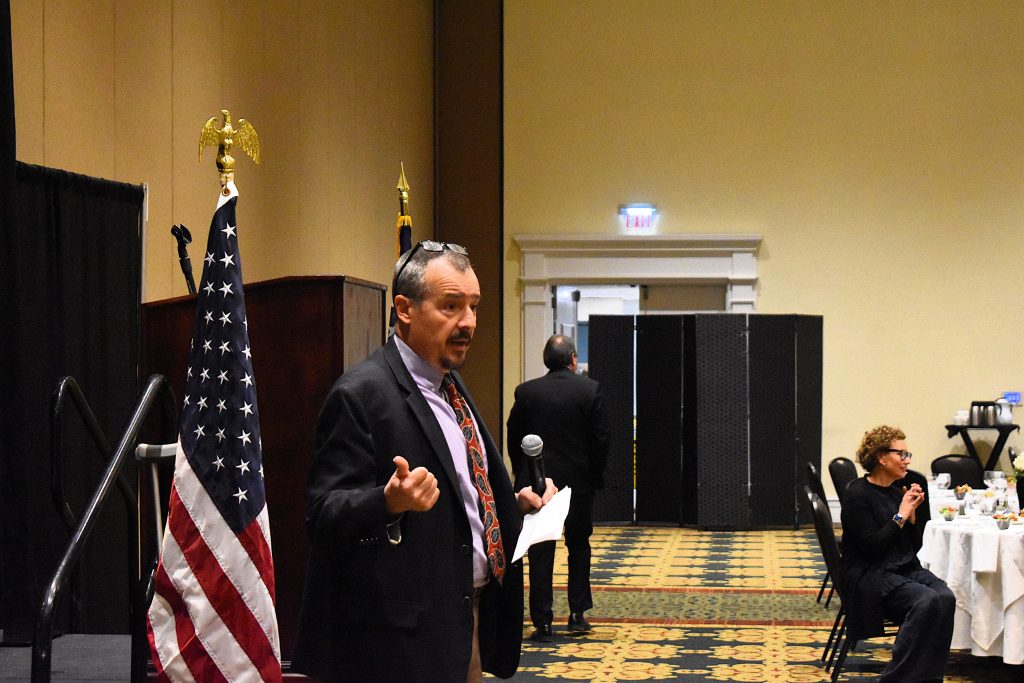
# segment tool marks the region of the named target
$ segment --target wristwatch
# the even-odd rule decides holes
[[[893,515],[892,519],[896,524],[902,528],[905,522],[905,518],[897,512],[897,513]]]

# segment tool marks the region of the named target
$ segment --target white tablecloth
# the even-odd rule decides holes
[[[994,521],[987,517],[958,518],[948,523],[940,517],[929,522],[924,531],[923,545],[918,555],[923,566],[945,581],[956,597],[957,606],[952,644],[952,649],[968,649],[978,656],[1001,656],[1006,664],[1024,664],[1024,524],[1016,524],[1004,531],[998,530]]]

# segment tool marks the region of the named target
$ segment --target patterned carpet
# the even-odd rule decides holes
[[[551,644],[529,641],[533,626],[525,618],[523,657],[514,681],[722,681],[811,683],[831,680],[818,662],[835,615],[836,603],[827,610],[814,601],[825,569],[812,531],[705,532],[689,529],[646,527],[598,527],[593,538],[592,582],[595,608],[587,613],[594,630],[586,635],[568,635],[564,626],[569,611],[565,600],[565,548],[559,545],[555,568],[555,636]],[[1024,680],[1024,667],[1006,666],[1000,660],[982,659],[954,652],[945,681],[968,683],[999,683]],[[841,681],[874,681],[890,657],[891,638],[863,642],[848,658]]]

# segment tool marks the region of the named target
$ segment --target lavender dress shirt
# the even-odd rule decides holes
[[[469,462],[468,445],[455,416],[454,410],[444,397],[440,388],[444,373],[439,372],[423,359],[396,335],[395,342],[405,366],[430,407],[447,441],[453,464],[458,477],[460,493],[472,533],[473,545],[473,564],[474,586],[479,587],[487,584],[489,573],[483,538],[484,528],[479,511],[479,496],[472,479]],[[471,415],[478,435],[481,431],[475,417]],[[482,437],[480,441],[481,451],[485,449]],[[487,454],[483,452],[485,467]],[[438,477],[442,473],[433,473]]]

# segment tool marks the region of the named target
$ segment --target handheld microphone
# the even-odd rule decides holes
[[[526,460],[529,475],[533,491],[539,496],[543,496],[546,489],[545,472],[543,460],[541,453],[543,448],[543,440],[538,436],[533,434],[529,434],[523,437],[521,444],[522,450],[527,459]]]

